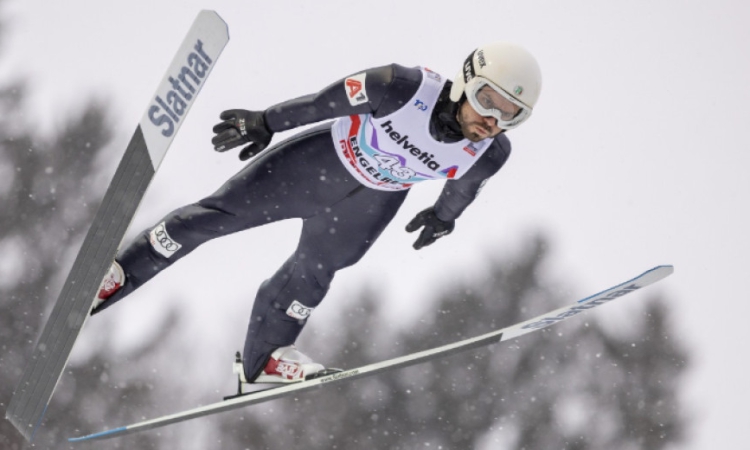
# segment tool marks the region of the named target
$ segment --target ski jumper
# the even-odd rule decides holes
[[[432,71],[393,64],[367,70],[338,81],[318,92],[273,106],[264,112],[268,129],[278,132],[334,118],[264,150],[212,195],[170,213],[124,248],[116,259],[126,274],[126,284],[92,313],[105,310],[205,242],[218,237],[289,218],[300,218],[303,222],[298,247],[277,272],[260,286],[254,301],[243,354],[246,379],[254,379],[274,349],[293,344],[313,311],[325,296],[336,272],[357,262],[365,254],[398,211],[412,184],[426,180],[447,180],[434,208],[439,219],[455,220],[475,198],[485,181],[502,167],[510,154],[510,143],[504,134],[475,143],[463,138],[455,119],[458,105],[447,98],[451,83]]]

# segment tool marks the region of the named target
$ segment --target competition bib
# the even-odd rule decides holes
[[[371,188],[390,191],[409,189],[414,183],[435,179],[457,179],[464,175],[491,143],[491,138],[475,143],[466,139],[453,143],[442,143],[432,137],[429,130],[429,122],[444,82],[438,74],[423,68],[423,80],[417,92],[402,108],[387,116],[377,119],[370,114],[356,115],[337,119],[332,128],[333,139],[337,146],[337,154],[348,171],[363,184]]]

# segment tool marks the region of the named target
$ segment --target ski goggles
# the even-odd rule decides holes
[[[494,117],[497,121],[497,126],[502,129],[507,130],[516,127],[526,120],[531,115],[532,109],[515,98],[503,89],[490,81],[480,76],[476,76],[466,83],[465,91],[467,99],[476,112],[485,117]]]

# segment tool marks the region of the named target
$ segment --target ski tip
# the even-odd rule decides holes
[[[638,289],[648,286],[669,276],[674,272],[674,267],[671,265],[660,265],[650,269],[631,279],[625,282],[578,301],[579,304],[587,303],[606,294],[630,292],[633,288]]]
[[[672,274],[674,271],[674,266],[672,265],[666,264],[664,265],[660,265],[655,267],[647,272],[647,273],[652,272],[658,272],[664,276],[665,277]]]
[[[127,427],[121,427],[101,432],[79,437],[69,438],[68,441],[71,442],[80,442],[90,440],[98,439],[107,437],[111,437],[114,433],[115,434],[121,433],[127,430]]]
[[[674,266],[666,264],[656,266],[646,271],[640,275],[629,281],[630,282],[637,282],[643,287],[665,278],[672,274],[674,271]]]
[[[218,28],[222,26],[226,36],[226,39],[229,40],[229,29],[228,25],[218,13],[217,11],[204,9],[200,11],[196,20],[196,21],[200,21],[213,22],[214,26]]]

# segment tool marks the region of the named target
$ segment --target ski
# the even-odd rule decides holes
[[[216,12],[205,10],[199,13],[179,48],[137,127],[127,147],[49,317],[35,346],[33,352],[6,411],[6,417],[30,442],[40,425],[56,386],[66,365],[74,344],[88,317],[98,288],[114,258],[125,234],[149,185],[184,119],[229,39],[227,25]]]
[[[79,437],[69,438],[70,442],[107,439],[156,428],[196,418],[268,401],[322,387],[345,380],[351,380],[417,364],[499,342],[510,340],[554,324],[621,297],[658,281],[673,273],[673,266],[665,265],[655,267],[628,281],[569,305],[496,331],[450,344],[384,361],[291,384],[229,397],[222,401],[193,409],[134,424]]]

